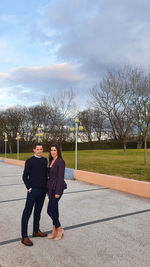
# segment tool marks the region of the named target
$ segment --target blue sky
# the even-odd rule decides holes
[[[59,94],[63,91],[72,88],[76,95],[77,104],[82,108],[89,97],[88,92],[94,85],[100,81],[108,69],[118,68],[127,64],[135,66],[140,66],[149,71],[150,63],[150,15],[149,17],[150,3],[148,0],[114,0],[97,0],[93,1],[89,0],[30,0],[24,0],[20,1],[16,0],[6,0],[1,3],[0,14],[0,109],[6,108],[16,105],[34,105],[40,102],[43,97]]]

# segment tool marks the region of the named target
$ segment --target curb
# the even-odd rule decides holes
[[[90,172],[77,170],[74,170],[74,179],[84,182],[101,186],[108,187],[108,188],[120,191],[131,194],[136,195],[141,197],[150,198],[150,182],[140,181],[126,178],[108,175]]]

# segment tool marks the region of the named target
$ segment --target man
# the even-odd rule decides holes
[[[25,207],[22,215],[21,228],[22,239],[21,241],[24,245],[28,246],[32,246],[33,245],[32,241],[28,238],[28,232],[27,230],[28,226],[28,222],[32,212],[34,205],[33,232],[33,237],[43,237],[47,236],[47,234],[40,231],[39,227],[39,223],[41,214],[41,212],[46,194],[47,172],[47,159],[42,156],[43,148],[41,144],[35,144],[33,148],[34,156],[26,160],[24,169],[23,176],[22,178],[27,189],[27,195]]]

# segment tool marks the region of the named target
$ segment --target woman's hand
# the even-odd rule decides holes
[[[61,195],[55,194],[55,198],[59,198],[60,196]]]

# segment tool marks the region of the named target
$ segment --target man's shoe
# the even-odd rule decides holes
[[[27,246],[33,246],[33,242],[27,237],[23,238],[22,237],[21,243],[22,243]]]
[[[37,232],[33,232],[33,235],[31,236],[36,237],[46,237],[47,235],[48,234],[41,232],[39,229]]]

